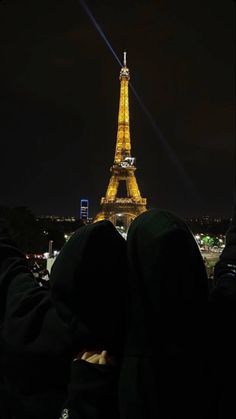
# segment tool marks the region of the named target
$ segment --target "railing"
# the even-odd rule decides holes
[[[145,199],[147,198],[136,198],[138,199],[132,198],[123,198],[107,199],[104,197],[102,198],[101,199],[101,204],[112,204],[129,205],[146,205],[147,200]]]

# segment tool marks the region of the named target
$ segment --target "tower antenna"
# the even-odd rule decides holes
[[[124,53],[124,59],[123,64],[124,62],[124,67],[126,67],[126,54],[127,54],[125,50]]]

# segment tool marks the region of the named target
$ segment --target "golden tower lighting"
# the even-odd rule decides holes
[[[130,122],[129,117],[129,84],[130,74],[126,64],[126,52],[124,52],[124,61],[120,73],[120,94],[117,135],[114,162],[110,169],[111,175],[105,197],[101,198],[99,213],[95,217],[94,222],[101,220],[108,219],[118,228],[122,231],[126,232],[130,224],[135,217],[141,213],[147,210],[146,205],[146,198],[142,198],[140,192],[135,175],[135,158],[131,156]],[[126,197],[119,197],[119,186],[121,182],[125,182],[126,188]]]

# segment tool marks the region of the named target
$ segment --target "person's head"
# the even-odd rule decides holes
[[[113,351],[119,350],[123,343],[124,322],[126,293],[126,276],[127,272],[126,255],[126,242],[110,221],[105,220],[79,228],[72,236],[64,246],[54,263],[51,271],[50,280],[52,288],[52,296],[57,310],[63,320],[74,325],[77,349],[94,349],[98,348]]]
[[[167,211],[155,209],[144,212],[132,222],[128,231],[127,242],[127,250],[129,273],[130,302],[129,323],[127,329],[127,335],[119,385],[119,397],[121,417],[130,418],[172,418],[176,417],[187,418],[199,417],[208,407],[206,402],[209,395],[209,386],[205,376],[206,344],[209,331],[206,315],[208,296],[208,282],[203,259],[193,235],[185,223],[179,217]]]
[[[193,235],[186,224],[179,217],[167,211],[155,209],[142,213],[134,220],[129,229],[127,238],[128,262],[131,275],[130,280],[131,294],[137,297],[135,304],[141,305],[144,309],[144,317],[152,322],[154,327],[166,327],[172,329],[173,334],[186,331],[187,325],[204,311],[208,296],[208,282],[203,259]],[[181,322],[183,327],[178,327]]]

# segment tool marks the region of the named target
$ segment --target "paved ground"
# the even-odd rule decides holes
[[[220,253],[206,252],[201,252],[203,257],[206,258],[207,262],[208,261],[216,262],[219,259]]]
[[[216,263],[219,259],[220,253],[206,252],[201,252],[203,257],[205,261],[205,264],[208,276],[209,277],[213,278],[214,271],[214,267]]]

